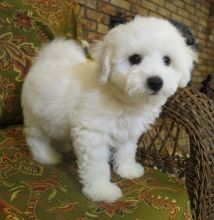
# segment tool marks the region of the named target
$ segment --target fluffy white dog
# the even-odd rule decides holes
[[[42,164],[55,164],[59,162],[61,157],[56,147],[60,150],[69,150],[71,141],[78,160],[78,166],[80,179],[83,186],[83,192],[89,198],[95,201],[101,201],[112,202],[120,198],[122,194],[120,188],[110,181],[110,171],[109,162],[112,161],[115,172],[124,178],[137,178],[144,174],[143,166],[136,162],[135,157],[138,139],[142,133],[146,131],[159,115],[162,106],[169,96],[173,95],[178,87],[185,87],[190,80],[193,63],[196,58],[194,51],[187,45],[180,32],[169,22],[162,19],[141,17],[137,16],[134,20],[124,25],[120,25],[110,31],[100,43],[94,49],[95,62],[87,60],[81,48],[73,41],[58,39],[47,45],[41,50],[24,83],[22,95],[22,101],[25,125],[26,139],[34,159]],[[58,146],[53,147],[53,143]]]

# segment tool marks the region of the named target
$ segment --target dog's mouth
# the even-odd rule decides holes
[[[151,92],[148,94],[154,96],[158,94],[158,92]]]
[[[148,90],[147,94],[153,96],[160,94],[159,93],[159,91]]]

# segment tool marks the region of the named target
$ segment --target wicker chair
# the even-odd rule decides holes
[[[185,178],[186,186],[190,197],[193,215],[193,219],[198,220],[214,220],[214,103],[204,95],[191,88],[186,88],[178,91],[175,96],[172,97],[164,107],[162,115],[158,122],[151,131],[141,137],[139,144],[142,150],[140,150],[138,155],[145,165],[156,167],[165,172],[171,173],[180,178]],[[180,138],[184,130],[187,135],[190,148],[181,146]],[[170,149],[165,146],[170,146],[166,143],[171,143]]]

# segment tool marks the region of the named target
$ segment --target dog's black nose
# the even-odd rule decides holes
[[[159,91],[162,87],[163,85],[163,80],[159,77],[155,76],[153,77],[149,77],[147,80],[147,84],[149,88],[155,92]]]

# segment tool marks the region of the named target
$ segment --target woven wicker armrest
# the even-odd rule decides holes
[[[202,220],[214,220],[214,102],[206,97],[206,96],[191,88],[186,88],[184,89],[180,89],[173,97],[169,99],[167,103],[163,108],[163,112],[160,118],[152,129],[140,138],[139,144],[140,148],[138,156],[142,159],[144,164],[156,167],[165,172],[173,173],[179,177],[184,177],[190,198],[193,212],[193,219]]]

